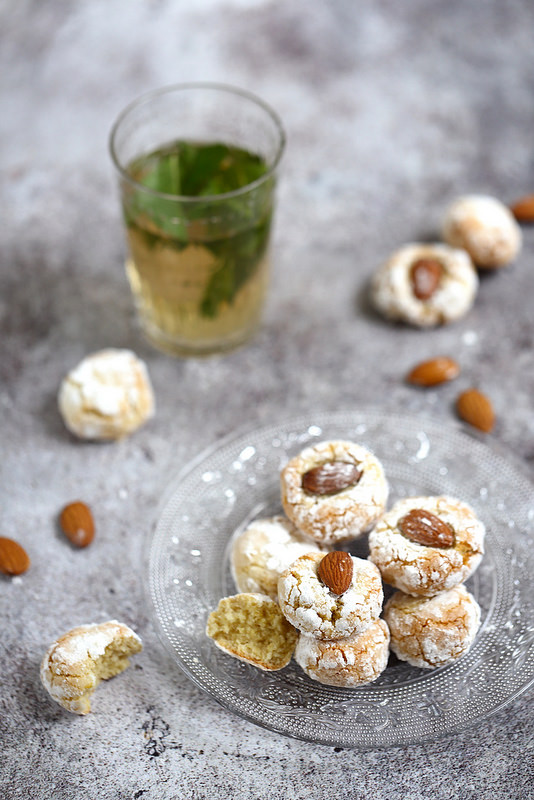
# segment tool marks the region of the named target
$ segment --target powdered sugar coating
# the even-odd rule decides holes
[[[318,577],[318,567],[324,554],[312,552],[297,559],[280,577],[278,583],[278,598],[281,610],[292,625],[304,633],[320,639],[336,640],[363,632],[368,626],[380,616],[383,600],[383,589],[379,570],[369,561],[353,557],[353,576],[349,588],[341,595],[334,594]]]
[[[154,415],[154,397],[146,365],[130,350],[106,349],[87,356],[64,378],[59,389],[58,402],[60,412],[67,428],[78,437],[86,439],[115,439],[132,432]]]
[[[279,515],[253,521],[233,542],[230,561],[232,574],[236,586],[240,592],[262,593],[277,601],[278,595],[278,580],[280,575],[297,558],[311,551],[321,552],[321,548],[305,537],[289,519]]]
[[[398,591],[387,602],[384,611],[384,617],[390,629],[392,650],[399,658],[417,667],[428,668],[440,667],[455,661],[467,652],[475,638],[480,624],[481,610],[474,597],[467,591],[463,584],[430,598],[415,598]]]
[[[54,700],[69,711],[80,714],[84,714],[90,711],[89,695],[96,687],[100,679],[94,663],[106,655],[106,649],[111,645],[119,645],[122,651],[122,664],[117,672],[129,665],[125,656],[138,652],[142,649],[141,640],[132,629],[116,620],[112,620],[104,623],[79,626],[70,630],[50,645],[41,663],[40,674],[42,684]]]
[[[410,243],[395,251],[376,273],[371,284],[371,298],[377,310],[387,318],[404,322],[419,327],[429,327],[450,322],[462,317],[472,306],[478,289],[478,276],[469,256],[464,250],[452,248],[442,244],[430,244]],[[418,299],[414,293],[411,277],[411,269],[414,263],[422,259],[438,260],[444,269],[438,287],[428,299]]]
[[[382,465],[375,456],[362,446],[348,441],[335,440],[322,442],[304,449],[300,454],[290,460],[281,473],[281,500],[286,514],[299,529],[322,546],[357,539],[373,524],[383,511],[388,497],[388,486]],[[306,492],[302,487],[302,477],[309,470],[327,462],[337,460],[354,464],[363,472],[356,485],[331,495],[316,495]]]
[[[442,227],[442,234],[445,241],[452,246],[464,248],[478,267],[492,269],[505,266],[515,259],[521,249],[522,239],[521,229],[510,210],[496,198],[484,195],[467,195],[457,199],[447,208]]]
[[[323,684],[350,688],[373,682],[387,667],[389,652],[389,629],[384,620],[379,619],[360,634],[336,641],[323,641],[311,636],[301,634],[297,643],[294,656],[296,661],[309,677]]]
[[[410,595],[428,597],[453,587],[466,580],[477,568],[484,552],[485,526],[466,503],[446,496],[408,498],[398,501],[391,510],[383,515],[369,536],[370,560],[377,565],[385,582]],[[454,530],[456,543],[451,547],[445,548],[425,546],[411,541],[400,530],[398,523],[411,509],[423,509],[437,516]]]

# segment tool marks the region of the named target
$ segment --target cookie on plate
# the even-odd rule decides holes
[[[105,623],[84,625],[72,629],[57,639],[48,649],[41,663],[40,674],[42,684],[53,699],[68,711],[82,715],[91,712],[90,697],[99,682],[117,675],[129,666],[129,657],[142,649],[141,641],[135,632],[125,625],[114,620]]]
[[[306,448],[299,454],[291,459],[281,472],[281,497],[284,510],[289,519],[306,535],[321,545],[329,545],[348,541],[359,537],[376,521],[384,509],[388,494],[388,486],[382,465],[374,455],[361,445],[349,441],[333,440],[322,442]]]
[[[239,594],[221,599],[216,610],[212,611],[208,618],[206,633],[220,649],[238,659],[251,664],[265,671],[280,670],[290,662],[297,641],[298,633],[281,612],[278,604],[266,595],[254,593],[239,593]]]
[[[371,284],[371,298],[376,309],[386,318],[423,328],[449,323],[465,315],[473,304],[478,288],[478,277],[471,259],[465,250],[452,248],[446,245],[413,243],[406,245],[395,251],[376,273]]]
[[[299,558],[280,576],[278,584],[278,600],[282,611],[291,624],[304,633],[319,639],[337,640],[361,633],[379,617],[383,602],[383,589],[379,569],[369,561],[344,554],[352,563],[352,573],[348,587],[340,594],[335,593],[321,577],[320,566],[323,559],[334,555],[333,553],[326,555],[313,552]]]
[[[417,667],[428,668],[435,668],[454,662],[468,651],[475,638],[480,625],[481,611],[474,597],[467,591],[462,584],[430,598],[413,597],[400,592],[395,592],[385,605],[384,618],[389,626],[391,639],[390,645],[392,650],[398,658]]]
[[[453,587],[465,581],[478,567],[484,552],[485,526],[466,503],[447,496],[409,497],[399,501],[385,513],[369,535],[370,560],[377,565],[385,582],[407,594],[428,597]]]
[[[344,639],[333,641],[319,640],[312,636],[301,634],[295,651],[295,660],[309,677],[323,684],[350,688],[373,682],[387,667],[389,652],[389,630],[384,620],[380,619],[371,624],[364,632]]]
[[[265,594],[277,601],[278,594],[278,579],[281,573],[300,556],[312,551],[322,551],[320,547],[312,542],[299,531],[293,523],[281,515],[258,519],[250,523],[233,541],[231,551],[230,562],[233,579],[239,592],[248,592]]]

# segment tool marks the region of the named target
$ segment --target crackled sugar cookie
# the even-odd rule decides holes
[[[302,532],[320,544],[325,545],[347,541],[361,536],[376,520],[384,509],[388,494],[388,486],[382,466],[376,457],[362,446],[352,442],[335,440],[322,442],[304,449],[300,454],[290,460],[281,473],[281,492],[282,504],[286,514]]]
[[[389,627],[391,636],[391,648],[398,658],[418,667],[433,668],[446,665],[456,660],[466,653],[474,640],[480,625],[480,608],[474,597],[467,591],[463,584],[430,598],[418,598],[397,591],[387,602],[384,611],[384,617]]]
[[[74,434],[82,439],[103,440],[114,440],[131,433],[154,415],[154,396],[146,366],[132,351],[121,349],[106,349],[87,356],[62,381],[58,396],[59,409],[66,427]]]
[[[406,245],[395,251],[376,273],[371,284],[371,298],[377,310],[387,318],[407,323],[419,327],[427,327],[448,323],[461,317],[472,307],[478,287],[478,277],[468,254],[463,249],[454,249],[446,245],[413,243]]]
[[[468,505],[456,499],[444,496],[406,498],[399,501],[379,521],[369,536],[370,560],[377,565],[385,582],[408,594],[416,596],[431,596],[460,584],[472,574],[480,563],[484,550],[485,527]]]
[[[378,569],[369,561],[353,557],[343,551],[335,551],[326,555],[313,552],[299,558],[280,576],[278,584],[278,598],[281,610],[291,624],[304,633],[318,638],[335,640],[361,633],[380,616],[383,600],[382,582]]]
[[[52,698],[64,708],[81,716],[90,712],[90,697],[99,682],[117,675],[129,666],[129,657],[142,649],[141,641],[135,632],[122,623],[113,620],[104,623],[79,626],[65,633],[50,646],[43,659],[40,671],[41,682]]]
[[[295,653],[295,660],[309,677],[323,684],[351,688],[372,682],[383,672],[388,663],[390,638],[387,624],[380,618],[368,627],[363,633],[335,641],[324,641],[308,635],[300,634]]]
[[[220,649],[240,660],[251,664],[265,671],[279,670],[287,665],[291,659],[296,644],[298,633],[281,612],[277,603],[265,595],[254,593],[241,593],[236,595],[224,598],[219,603],[217,608],[209,615],[206,632]]]
[[[510,210],[496,198],[484,195],[468,195],[459,198],[450,205],[446,212],[442,228],[442,234],[445,241],[454,247],[464,248],[478,267],[482,269],[493,269],[503,267],[515,259],[521,249],[522,239],[521,229]]]
[[[311,551],[320,552],[321,548],[310,541],[285,517],[279,515],[274,517],[258,519],[252,522],[233,542],[230,561],[233,578],[239,592],[263,593],[276,600],[278,595],[278,577],[297,558]]]

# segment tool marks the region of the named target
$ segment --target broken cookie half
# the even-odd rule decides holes
[[[212,611],[208,619],[206,633],[220,649],[242,661],[249,663],[263,670],[269,671],[282,669],[289,663],[296,645],[298,634],[294,627],[286,620],[277,603],[267,596],[257,593],[242,593],[221,599],[216,610]]]
[[[129,666],[129,657],[142,650],[142,643],[136,633],[127,626],[114,620],[105,623],[84,625],[72,629],[57,639],[48,649],[41,664],[40,677],[43,685],[52,698],[64,708],[74,713],[83,715],[91,711],[90,697],[101,680],[106,680],[120,673]]]

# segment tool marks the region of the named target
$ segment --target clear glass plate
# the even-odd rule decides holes
[[[367,411],[321,413],[230,436],[202,454],[184,469],[170,488],[149,547],[149,591],[160,636],[176,662],[194,683],[232,712],[269,729],[304,740],[343,747],[382,747],[426,741],[458,731],[497,711],[534,682],[534,490],[524,470],[500,448],[458,425]],[[337,437],[357,441],[372,450],[383,463],[390,485],[390,503],[403,496],[448,494],[469,502],[487,526],[486,553],[479,569],[466,585],[482,607],[482,625],[471,650],[454,664],[433,671],[414,668],[392,658],[384,674],[372,685],[351,689],[323,686],[309,679],[294,662],[280,672],[266,673],[222,653],[205,634],[206,617],[222,597],[235,593],[228,562],[229,543],[233,535],[255,518],[280,512],[279,471],[291,456],[308,444]],[[366,536],[351,548],[354,555],[367,556]]]

